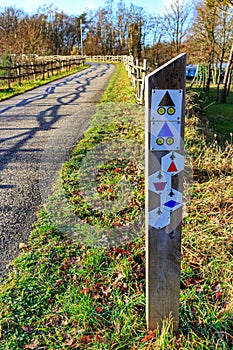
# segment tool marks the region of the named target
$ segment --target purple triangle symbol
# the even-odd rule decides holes
[[[158,135],[156,136],[159,137],[174,137],[174,136],[169,127],[167,123],[165,122]]]

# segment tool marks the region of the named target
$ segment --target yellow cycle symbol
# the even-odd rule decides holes
[[[160,115],[164,115],[166,111],[164,107],[159,107],[157,110],[158,114]]]
[[[168,145],[172,145],[174,142],[174,138],[170,137],[169,136],[166,140],[166,142]]]
[[[167,110],[167,112],[169,115],[173,115],[175,112],[175,108],[171,107],[170,106]]]
[[[157,138],[156,143],[159,145],[163,145],[164,143],[164,139],[162,137],[158,137],[160,138]]]

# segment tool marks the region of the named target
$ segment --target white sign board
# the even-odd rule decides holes
[[[152,90],[152,104],[151,119],[159,121],[160,120],[167,120],[172,121],[176,120],[180,121],[181,119],[182,107],[183,91],[179,89],[180,90],[174,90],[156,89]]]
[[[161,160],[161,170],[166,173],[169,173],[170,175],[174,175],[184,170],[184,156],[176,152],[169,152],[169,153],[162,157]]]
[[[180,148],[180,130],[181,126],[180,122],[174,121],[176,122],[160,121],[153,121],[151,124],[151,150],[154,151],[162,151],[179,150]]]

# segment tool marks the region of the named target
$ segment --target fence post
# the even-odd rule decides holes
[[[140,79],[141,79],[140,75],[139,60],[140,59],[136,59],[136,63],[135,61],[136,67],[135,66],[136,73],[137,89],[137,96],[140,97],[140,90],[141,84]]]
[[[29,68],[29,64],[27,60],[26,65],[26,75],[28,82],[30,79],[30,75]]]
[[[19,83],[20,86],[21,84],[21,67],[19,63],[16,63],[17,69],[17,75]]]
[[[11,83],[10,81],[11,75],[11,67],[9,63],[7,66],[7,75],[8,89],[12,88],[11,87]]]
[[[56,74],[58,75],[60,70],[60,66],[59,61],[57,61],[55,62],[56,66]]]
[[[148,329],[161,329],[163,321],[171,318],[174,330],[178,330],[179,318],[180,268],[181,242],[182,200],[183,183],[184,153],[183,139],[184,134],[186,55],[181,54],[153,72],[146,77],[146,194],[146,309],[146,313]]]
[[[139,62],[139,60],[136,60],[135,65],[133,61],[133,63],[131,71],[131,75],[133,87],[135,90],[136,86],[136,81],[138,68]]]
[[[137,91],[140,91],[140,96],[139,94],[140,100],[140,104],[142,104],[144,99],[145,87],[145,80],[147,69],[147,59],[144,59],[143,64],[142,74],[142,78],[140,79],[142,79],[140,89]]]
[[[51,74],[53,77],[53,59],[51,62]]]
[[[45,62],[43,62],[41,63],[42,73],[42,80],[46,79],[45,78]]]
[[[36,81],[36,77],[35,73],[34,64],[35,63],[31,62],[31,67],[34,80],[35,81]]]

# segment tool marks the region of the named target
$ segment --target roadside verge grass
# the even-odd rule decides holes
[[[193,191],[188,215],[183,222],[183,236],[180,307],[180,326],[178,334],[173,334],[171,322],[167,320],[161,333],[146,330],[145,313],[145,245],[142,226],[140,235],[123,245],[111,246],[107,248],[85,245],[79,240],[58,230],[46,208],[39,213],[37,222],[23,253],[12,263],[12,272],[0,288],[0,348],[5,350],[24,349],[144,349],[198,349],[232,349],[232,332],[233,328],[232,307],[232,256],[233,250],[232,229],[233,197],[232,170],[232,144],[228,143],[223,151],[216,143],[214,137],[211,144],[207,143],[195,111],[190,106],[186,126],[186,147],[193,161],[194,175]],[[79,182],[79,169],[88,153],[103,143],[110,142],[117,133],[119,139],[132,140],[140,147],[144,142],[143,117],[143,108],[138,108],[135,103],[134,92],[122,65],[117,65],[116,72],[111,81],[89,129],[75,149],[70,161],[64,165],[61,177],[66,197],[72,207],[84,224],[106,229],[120,228],[140,216],[144,203],[143,171],[140,165],[134,161],[124,162],[117,154],[98,169],[97,184],[97,193],[103,201],[114,201],[117,197],[117,183],[122,178],[132,183],[134,188],[123,211],[111,216],[98,208],[94,210],[88,203]],[[124,104],[116,91],[121,91]],[[81,236],[89,233],[84,231]]]

